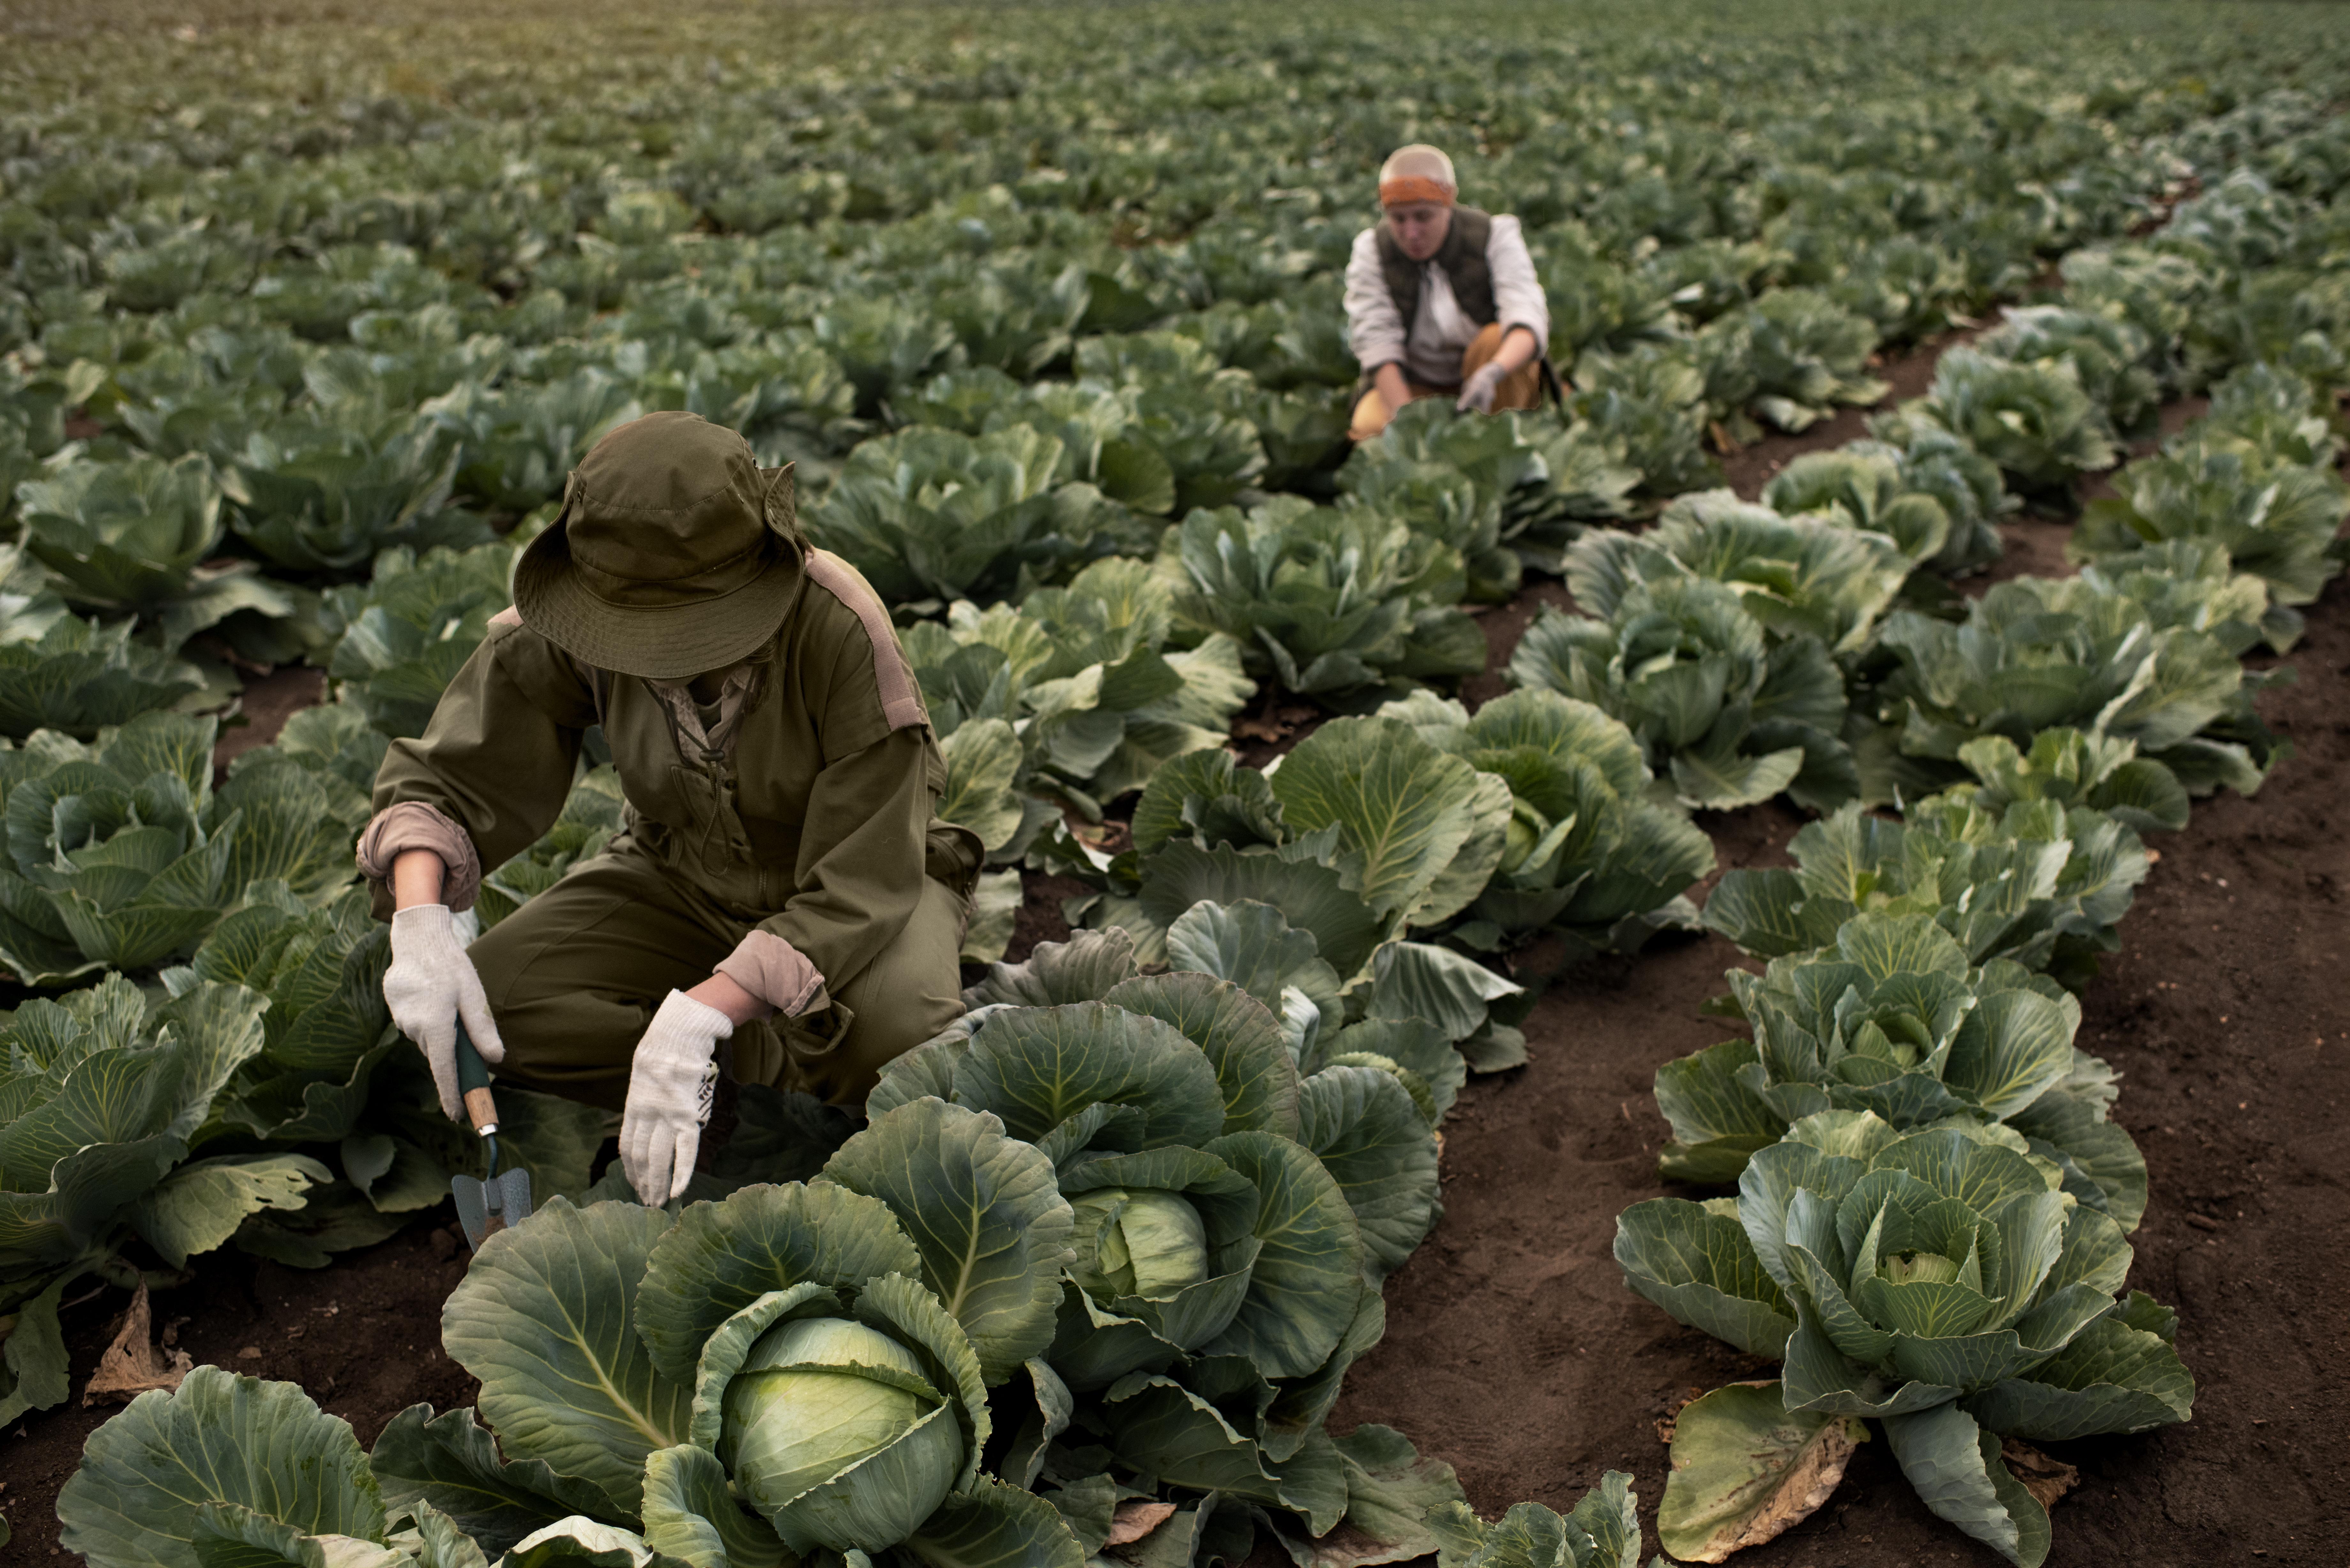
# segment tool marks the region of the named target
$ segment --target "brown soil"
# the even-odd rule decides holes
[[[2350,1158],[2339,1139],[2350,1017],[2340,999],[2350,846],[2338,785],[2350,749],[2350,578],[2310,610],[2311,636],[2292,658],[2301,681],[2263,697],[2262,711],[2299,749],[2255,801],[2225,795],[2199,805],[2189,829],[2159,841],[2160,862],[2122,929],[2125,946],[2086,991],[2081,1043],[2126,1074],[2116,1116],[2147,1151],[2154,1189],[2131,1280],[2181,1311],[2180,1350],[2201,1386],[2194,1421],[2147,1436],[2052,1446],[2084,1481],[2054,1511],[2054,1564],[2334,1563],[2350,1521],[2350,1462],[2322,1420],[2350,1377],[2339,1304],[2350,1296]],[[1617,1212],[1663,1191],[1652,1161],[1666,1132],[1648,1095],[1655,1066],[1721,1037],[1698,1010],[1740,955],[1712,937],[1585,966],[1553,984],[1527,1023],[1530,1065],[1470,1085],[1447,1128],[1444,1222],[1388,1287],[1388,1335],[1352,1373],[1334,1425],[1384,1421],[1457,1468],[1474,1505],[1490,1514],[1527,1498],[1566,1507],[1609,1468],[1632,1470],[1650,1525],[1669,1462],[1653,1424],[1690,1394],[1762,1367],[1673,1322],[1625,1290],[1609,1252]],[[463,1247],[447,1229],[416,1231],[309,1275],[230,1251],[203,1259],[189,1284],[155,1295],[155,1315],[199,1361],[300,1383],[369,1444],[392,1414],[421,1398],[444,1408],[471,1400],[472,1381],[438,1349],[439,1304],[463,1273]],[[1737,1559],[1756,1568],[1906,1568],[1918,1563],[2001,1562],[1924,1511],[1878,1442],[1869,1442],[1826,1507],[1785,1538]],[[0,1444],[0,1503],[16,1532],[0,1563],[59,1562],[54,1500],[103,1412],[71,1406],[26,1417]],[[1778,805],[1701,818],[1726,867],[1780,863],[1801,815]],[[1565,604],[1564,589],[1545,582],[1482,616],[1492,662],[1465,687],[1471,704],[1499,692],[1498,670],[1539,603]],[[123,1296],[110,1290],[65,1314],[77,1389],[94,1366]],[[1081,884],[1032,876],[1013,955],[1066,933],[1058,901]],[[2064,525],[2026,520],[2002,529],[2023,570],[2063,572]],[[1254,742],[1271,755],[1311,724]]]
[[[464,1274],[465,1249],[455,1226],[416,1229],[318,1272],[301,1271],[228,1250],[201,1258],[188,1284],[151,1295],[157,1334],[172,1334],[195,1362],[302,1385],[325,1409],[351,1422],[360,1443],[369,1446],[394,1414],[421,1399],[443,1409],[472,1402],[479,1386],[440,1348],[441,1304]],[[15,1532],[12,1543],[0,1547],[0,1564],[56,1563],[80,1560],[57,1546],[56,1495],[74,1472],[84,1440],[119,1405],[84,1410],[78,1393],[111,1336],[127,1297],[110,1289],[63,1314],[76,1396],[67,1405],[26,1417],[0,1443],[0,1504]]]
[[[327,677],[323,670],[303,666],[281,666],[245,683],[241,692],[237,711],[241,722],[224,727],[214,748],[214,769],[223,774],[234,757],[273,742],[293,713],[325,701]]]
[[[1868,419],[1902,402],[1923,395],[1931,382],[1941,352],[1973,340],[1994,323],[1989,322],[1945,335],[1896,358],[1872,365],[1870,373],[1889,384],[1887,396],[1867,408],[1844,408],[1797,434],[1775,433],[1721,455],[1720,462],[1726,484],[1744,499],[1756,500],[1770,480],[1794,458],[1807,452],[1839,447],[1866,436]]]
[[[1508,690],[1503,673],[1519,639],[1544,607],[1572,613],[1574,606],[1573,597],[1564,583],[1547,579],[1530,579],[1508,604],[1480,608],[1474,612],[1488,646],[1487,670],[1462,681],[1461,698],[1471,711]]]

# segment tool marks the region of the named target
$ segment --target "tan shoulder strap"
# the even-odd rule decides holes
[[[825,550],[810,549],[806,567],[809,582],[831,594],[856,615],[870,644],[878,689],[887,722],[892,731],[928,723],[919,687],[886,610],[875,591],[848,563]]]

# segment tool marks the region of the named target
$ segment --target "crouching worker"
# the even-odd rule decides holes
[[[917,685],[883,607],[860,576],[798,534],[790,469],[762,471],[741,435],[671,411],[626,424],[598,443],[568,480],[559,517],[521,556],[514,597],[442,697],[422,738],[394,742],[380,772],[358,858],[391,924],[392,961],[382,987],[395,1022],[428,1057],[446,1114],[457,1118],[456,1021],[505,1081],[625,1111],[620,1149],[628,1179],[649,1205],[683,1192],[709,1112],[722,1041],[739,1080],[779,1085],[855,1108],[889,1060],[941,1031],[960,1013],[958,950],[982,851],[975,836],[932,815],[947,778]],[[452,918],[473,905],[484,874],[544,835],[565,805],[587,728],[600,722],[628,801],[625,831],[470,946],[462,946]]]
[[[1451,160],[1435,147],[1413,144],[1393,153],[1380,170],[1378,188],[1383,221],[1356,238],[1347,273],[1345,297],[1351,345],[1365,371],[1350,421],[1349,438],[1359,442],[1378,436],[1404,404],[1425,396],[1452,397],[1458,410],[1480,412],[1535,408],[1544,388],[1557,390],[1545,357],[1550,325],[1546,303],[1517,219],[1456,205],[1458,187]]]

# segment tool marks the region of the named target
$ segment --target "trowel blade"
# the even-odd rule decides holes
[[[484,1180],[463,1175],[452,1176],[452,1191],[461,1224],[472,1248],[477,1251],[490,1234],[527,1219],[532,1211],[532,1198],[528,1170],[515,1168]]]
[[[528,1218],[532,1211],[532,1198],[529,1174],[526,1169],[515,1168],[501,1173],[489,1184],[494,1190],[494,1211],[505,1226],[513,1226]]]
[[[482,1180],[466,1176],[452,1176],[452,1191],[461,1225],[470,1246],[477,1251],[494,1227],[491,1206],[491,1196]]]

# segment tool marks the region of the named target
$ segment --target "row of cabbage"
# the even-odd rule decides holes
[[[2178,1314],[2125,1284],[2148,1190],[2145,1158],[2111,1116],[2119,1075],[2074,1044],[2082,1011],[2069,991],[2107,950],[2150,861],[2138,834],[2185,826],[2191,796],[2225,783],[2250,794],[2282,753],[2252,721],[2238,655],[2287,649],[2302,628],[2299,612],[2342,567],[2338,345],[2313,337],[2295,343],[2297,370],[2256,360],[2217,384],[2205,414],[2113,474],[2111,496],[2091,502],[2067,543],[2078,576],[1995,584],[1956,626],[1898,611],[1878,637],[1901,662],[1879,689],[1879,722],[1897,728],[1898,822],[1846,805],[1795,835],[1795,868],[1730,871],[1709,897],[1704,921],[1768,966],[1729,971],[1725,1008],[1749,1033],[1659,1068],[1655,1100],[1673,1133],[1659,1161],[1666,1179],[1735,1195],[1644,1201],[1620,1215],[1615,1253],[1631,1288],[1677,1318],[1781,1368],[1775,1379],[1717,1388],[1679,1412],[1658,1532],[1676,1558],[1711,1563],[1772,1537],[1825,1501],[1872,1418],[1929,1509],[2024,1568],[2047,1559],[2053,1492],[2025,1484],[2043,1472],[2006,1462],[2019,1444],[2142,1431],[2189,1418],[2196,1386],[2173,1346]],[[2087,293],[2118,270],[2157,276],[2163,258],[2150,246],[2067,267],[2069,295]],[[2029,341],[2068,316],[2064,305],[2012,315],[1993,348]],[[1942,386],[1889,418],[1897,430],[1949,407]],[[2226,186],[2180,216],[2208,223],[2209,202],[2265,194]],[[1797,796],[1814,753],[1788,759]],[[2144,335],[2125,366],[2152,372]],[[1960,376],[2016,372],[1962,360]]]

